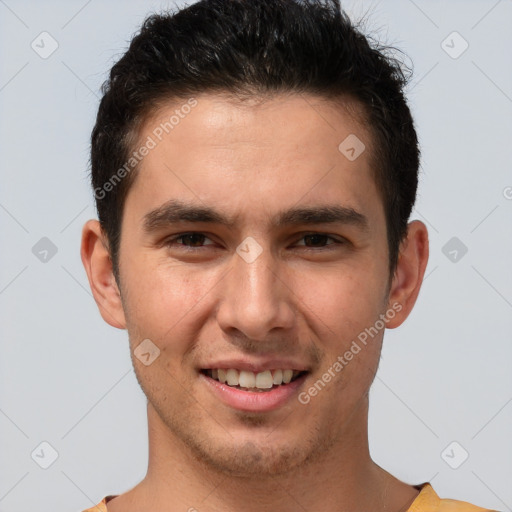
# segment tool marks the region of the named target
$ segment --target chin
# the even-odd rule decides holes
[[[226,444],[210,445],[205,446],[198,444],[189,446],[197,459],[203,464],[221,473],[238,477],[264,478],[289,473],[302,466],[308,458],[308,454],[303,447],[277,444],[271,445],[267,441],[260,444],[250,441],[239,443],[231,443],[226,439]]]
[[[263,423],[261,417],[254,417],[247,420],[253,428],[239,428],[230,432],[222,428],[207,430],[185,430],[175,431],[195,459],[209,471],[213,470],[219,473],[240,478],[248,477],[264,480],[270,477],[292,473],[323,457],[336,441],[332,432],[323,431],[315,426],[299,431],[279,431],[279,426],[270,428],[254,428],[255,424]]]
[[[153,411],[152,419],[164,436],[171,436],[207,471],[212,471],[233,477],[259,479],[264,480],[270,477],[281,475],[289,475],[324,457],[335,443],[339,434],[339,430],[326,426],[322,427],[321,422],[309,420],[294,421],[291,416],[274,418],[257,413],[237,412],[228,419],[213,420],[213,413],[207,413],[203,407],[198,408],[196,402],[189,400],[182,403],[171,411],[167,408],[165,403],[150,401]]]

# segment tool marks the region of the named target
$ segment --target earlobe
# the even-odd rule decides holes
[[[115,280],[106,238],[101,228],[99,221],[92,219],[86,222],[82,230],[81,249],[81,257],[89,282],[92,293],[97,304],[102,318],[109,324],[114,327],[121,329],[126,329],[126,322],[119,289]]]
[[[419,293],[428,261],[429,253],[428,231],[424,223],[420,221],[416,220],[409,223],[407,235],[401,244],[398,262],[391,286],[388,301],[388,308],[392,308],[398,311],[394,317],[386,322],[386,328],[395,328],[402,324],[411,312],[413,308]]]

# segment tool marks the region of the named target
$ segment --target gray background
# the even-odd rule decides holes
[[[35,2],[0,0],[0,132],[1,145],[0,224],[2,236],[0,259],[1,354],[0,359],[0,430],[1,434],[0,511],[78,511],[97,503],[105,495],[123,493],[144,477],[147,463],[147,435],[145,401],[131,368],[126,332],[105,325],[94,303],[79,256],[81,226],[96,214],[87,179],[89,139],[97,108],[100,85],[147,13],[173,3],[136,1],[59,1]],[[430,480],[438,494],[501,510],[512,510],[512,343],[512,274],[510,270],[512,242],[512,76],[511,72],[512,6],[511,0],[430,2],[423,0],[381,1],[345,2],[346,10],[357,18],[368,11],[367,29],[380,39],[403,48],[414,64],[415,78],[407,90],[424,154],[418,200],[413,216],[428,224],[432,253],[415,311],[401,328],[387,332],[380,368],[371,392],[370,445],[374,461],[411,485]],[[52,42],[42,31],[47,31],[58,44],[57,50],[45,59],[30,46],[34,40],[39,52],[50,51]],[[39,466],[51,463],[52,448],[59,456],[46,470]],[[50,248],[46,236],[58,251],[53,255]]]

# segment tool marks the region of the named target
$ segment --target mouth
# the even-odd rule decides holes
[[[216,368],[217,369],[202,369],[200,373],[216,381],[226,385],[232,388],[249,392],[269,392],[276,388],[290,384],[309,372],[290,369],[284,369],[266,370],[258,373],[244,370]]]
[[[311,371],[286,368],[282,369],[268,369],[257,372],[232,368],[207,368],[199,370],[199,375],[206,387],[215,399],[234,410],[257,413],[268,413],[281,408],[287,404],[292,404]]]

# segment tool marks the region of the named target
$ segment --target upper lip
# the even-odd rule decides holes
[[[201,369],[235,369],[259,373],[267,370],[288,369],[299,371],[309,371],[309,367],[303,363],[287,359],[268,358],[270,359],[259,360],[257,361],[245,359],[231,359],[219,360],[205,364]]]

